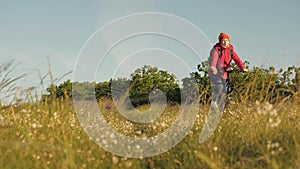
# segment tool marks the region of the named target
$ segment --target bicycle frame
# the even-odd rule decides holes
[[[226,97],[228,100],[226,101],[230,101],[231,97],[230,94],[234,92],[232,91],[235,91],[235,87],[233,82],[232,82],[230,78],[230,74],[236,72],[241,73],[245,73],[245,71],[237,69],[232,69],[228,71],[226,71],[228,74],[228,79],[226,81]],[[238,91],[236,91],[234,95],[233,93],[234,97],[237,97],[238,94],[238,96],[240,95]]]
[[[245,72],[243,70],[233,69],[232,71],[232,69],[228,71],[224,71],[227,72],[228,76],[228,79],[226,81],[226,86],[227,94],[231,93],[233,91],[234,87],[234,83],[231,82],[230,77],[230,73],[237,72]]]

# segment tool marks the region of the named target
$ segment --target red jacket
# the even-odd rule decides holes
[[[237,54],[234,50],[233,46],[230,43],[229,47],[225,48],[224,48],[218,43],[214,45],[214,47],[211,52],[212,57],[211,60],[210,66],[213,67],[217,68],[218,72],[217,75],[223,78],[223,79],[227,79],[228,77],[228,73],[223,70],[227,70],[230,68],[230,64],[233,59],[235,63],[240,69],[244,69],[245,67],[243,63]],[[209,75],[212,75],[212,73],[213,72],[209,71]],[[220,57],[219,55],[219,51],[221,52]],[[232,53],[231,57],[230,54],[230,53]],[[232,52],[229,51],[231,50]]]

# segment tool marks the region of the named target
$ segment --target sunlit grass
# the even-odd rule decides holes
[[[262,91],[256,91],[254,95],[261,94],[261,99],[253,101],[251,95],[240,98],[244,100],[234,100],[226,107],[220,123],[212,136],[205,143],[199,144],[199,137],[207,114],[209,110],[209,105],[201,104],[197,113],[195,124],[188,134],[180,143],[170,150],[157,156],[146,158],[130,158],[118,156],[104,150],[91,140],[82,128],[70,98],[66,97],[57,99],[40,101],[36,100],[29,103],[21,103],[13,105],[0,105],[0,169],[23,168],[107,168],[128,168],[132,169],[159,168],[184,168],[189,169],[212,168],[225,168],[230,169],[251,168],[300,168],[300,104],[299,92],[293,94],[293,99],[288,98],[280,98],[270,104],[264,97]],[[151,137],[163,132],[172,126],[179,113],[180,105],[176,104],[168,104],[161,116],[149,123],[145,124],[133,122],[127,119],[120,114],[110,99],[100,99],[99,104],[99,109],[110,126],[118,132],[131,137]],[[247,93],[254,88],[255,80],[242,89]],[[136,108],[142,113],[150,109],[150,105],[146,105]],[[12,86],[7,90],[13,90],[14,83],[18,78],[11,81],[2,87]],[[5,66],[0,70],[7,70]]]
[[[79,124],[75,111],[68,101],[60,101],[49,104],[45,103],[25,104],[14,106],[1,107],[0,116],[1,137],[0,146],[0,168],[219,168],[286,168],[290,167],[295,168],[300,167],[299,145],[300,141],[299,131],[300,127],[299,107],[294,103],[281,103],[273,104],[266,102],[255,102],[242,105],[238,104],[229,106],[225,111],[218,127],[209,140],[203,144],[199,144],[198,139],[209,106],[201,106],[194,126],[186,138],[170,151],[154,157],[141,159],[134,159],[117,156],[105,151],[90,140]],[[104,116],[109,120],[111,125],[119,132],[132,136],[140,136],[144,134],[150,136],[162,132],[172,124],[172,120],[176,119],[177,114],[171,112],[178,109],[178,105],[168,105],[164,114],[151,124],[137,124],[130,122],[123,117],[112,107],[108,110],[103,111]],[[102,105],[111,104],[110,100],[105,100]],[[149,108],[146,106],[138,108],[141,110]]]
[[[99,101],[100,105],[99,108],[104,117],[110,126],[112,127],[118,132],[128,136],[145,137],[151,137],[163,132],[171,126],[175,121],[179,113],[179,105],[168,105],[163,111],[162,115],[156,119],[154,119],[149,123],[140,123],[134,122],[128,119],[127,119],[119,113],[119,112],[115,107],[113,101],[112,101],[108,99],[104,99]],[[151,107],[150,103],[149,105],[143,105],[136,108],[141,114],[146,112]],[[134,111],[132,110],[122,110],[125,111]]]

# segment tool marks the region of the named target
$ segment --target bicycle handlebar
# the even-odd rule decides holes
[[[246,73],[246,71],[238,69],[231,69],[224,72],[230,73],[237,72]]]

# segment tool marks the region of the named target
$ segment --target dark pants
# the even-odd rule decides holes
[[[224,111],[223,110],[225,106],[226,97],[227,89],[227,83],[226,79],[224,79],[219,76],[215,75],[211,75],[210,77],[210,81],[212,86],[212,102],[216,102],[220,110],[220,111]]]

